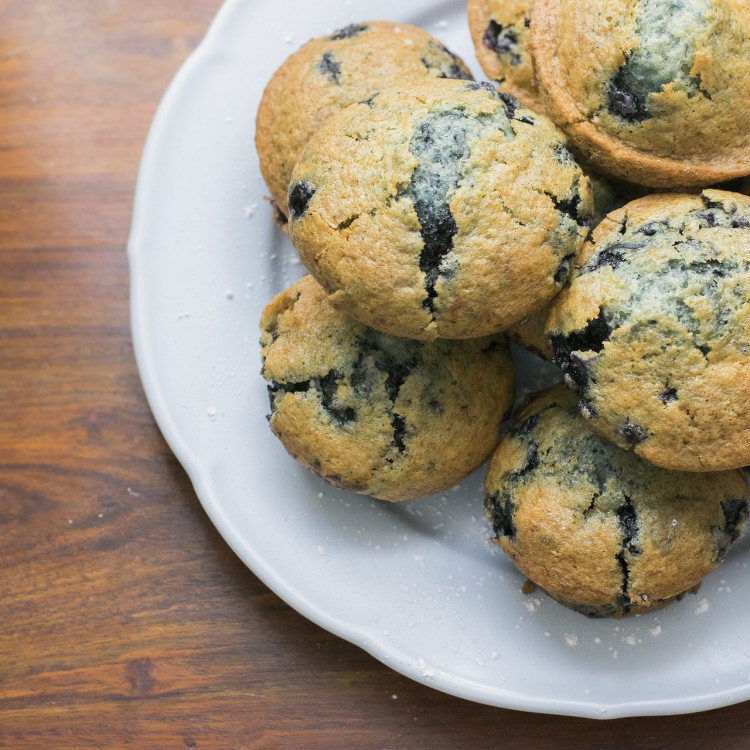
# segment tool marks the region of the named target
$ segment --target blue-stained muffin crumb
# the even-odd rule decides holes
[[[610,112],[628,123],[635,124],[645,121],[653,116],[649,100],[650,95],[662,91],[667,84],[673,83],[678,90],[684,91],[690,96],[710,96],[703,86],[700,77],[691,75],[696,53],[696,33],[704,29],[711,6],[707,0],[638,0],[635,32],[638,43],[627,55],[624,64],[619,67],[607,85],[607,106]]]
[[[331,82],[337,85],[340,85],[339,77],[341,72],[341,67],[340,63],[336,61],[332,52],[325,52],[322,56],[318,66],[319,73],[328,77]]]
[[[290,187],[288,198],[288,204],[290,215],[290,219],[293,221],[300,219],[307,211],[310,202],[315,192],[315,189],[312,184],[305,180],[300,180]]]

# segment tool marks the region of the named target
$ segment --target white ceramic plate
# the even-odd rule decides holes
[[[679,713],[718,707],[750,697],[750,577],[746,568],[746,539],[737,544],[722,568],[703,582],[700,592],[660,613],[617,622],[588,620],[539,594],[523,595],[523,578],[491,543],[481,504],[482,471],[451,492],[393,506],[330,488],[298,466],[270,433],[266,419],[268,400],[260,369],[257,320],[268,300],[304,273],[289,242],[274,223],[254,151],[254,117],[264,85],[281,62],[305,41],[353,22],[379,18],[420,25],[461,55],[479,76],[461,0],[317,0],[288,0],[283,5],[269,0],[230,0],[222,9],[202,44],[186,63],[164,97],[146,144],[138,185],[129,252],[132,276],[132,322],[138,363],[147,395],[160,429],[189,474],[207,514],[236,553],[272,590],[309,619],[363,648],[400,673],[450,694],[501,707],[594,717]],[[536,387],[539,372],[524,366],[526,386]]]

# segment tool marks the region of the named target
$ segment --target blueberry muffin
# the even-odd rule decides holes
[[[486,75],[499,84],[500,88],[512,94],[526,106],[538,112],[544,111],[534,80],[532,62],[528,47],[530,16],[532,0],[468,0],[468,21],[477,59]]]
[[[257,113],[255,138],[261,171],[272,198],[283,220],[287,215],[287,191],[292,171],[307,141],[330,116],[352,103],[364,100],[381,89],[403,80],[426,77],[472,78],[470,71],[460,59],[425,31],[414,26],[380,21],[368,21],[350,25],[331,34],[311,40],[288,58],[274,74],[265,90]]]
[[[309,142],[294,172],[289,192],[290,236],[305,265],[328,292],[332,304],[361,322],[388,333],[424,340],[477,337],[502,331],[551,299],[560,289],[589,230],[593,207],[590,183],[567,150],[564,136],[548,119],[522,107],[517,100],[487,84],[435,78],[388,89],[332,118]]]
[[[418,342],[381,333],[356,322],[331,307],[321,287],[308,275],[272,300],[261,316],[262,374],[267,381],[271,404],[270,427],[291,455],[324,480],[336,486],[391,501],[413,498],[448,489],[484,463],[497,444],[500,423],[512,407],[515,375],[506,342],[498,336],[466,341]]]
[[[518,415],[490,461],[485,482],[485,506],[497,543],[527,577],[561,603],[587,615],[597,617],[635,615],[661,608],[697,585],[721,563],[732,543],[737,539],[748,512],[748,486],[742,470],[690,474],[660,469],[591,432],[580,414],[574,395],[561,384],[536,395]]]
[[[578,392],[581,408],[593,430],[661,467],[689,471],[710,471],[750,465],[750,198],[737,193],[707,189],[699,195],[673,194],[646,196],[611,214],[598,226],[578,257],[568,285],[552,303],[547,323],[548,342],[568,384]]]
[[[585,4],[575,0],[539,0],[534,6],[529,48],[533,57],[539,89],[550,117],[567,132],[576,148],[595,165],[609,173],[636,183],[657,187],[704,186],[750,173],[750,108],[744,104],[750,99],[750,5],[744,0],[594,0]]]

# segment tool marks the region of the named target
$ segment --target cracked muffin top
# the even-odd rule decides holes
[[[527,577],[560,602],[587,615],[600,617],[632,615],[659,609],[692,588],[721,563],[732,543],[738,538],[748,511],[748,486],[742,470],[688,474],[658,468],[591,432],[581,415],[574,395],[561,384],[536,395],[517,417],[491,459],[485,482],[485,506],[497,543]]]
[[[546,334],[546,323],[550,305],[545,305],[508,328],[505,333],[509,340],[545,360],[552,361],[552,352],[548,344]],[[592,173],[588,175],[593,189],[594,209],[593,226],[597,226],[609,213],[644,194],[639,187],[611,181]]]
[[[485,74],[518,99],[526,106],[538,112],[544,112],[544,107],[539,97],[534,80],[531,56],[528,49],[528,41],[530,34],[530,13],[532,0],[469,0],[467,9],[469,26],[476,56]]]
[[[655,187],[704,186],[750,173],[750,72],[750,5],[744,0],[596,0],[586,3],[570,0],[539,0],[534,3],[530,48],[536,68],[538,85],[550,117],[567,132],[574,144],[594,165],[624,179]]]
[[[589,230],[593,211],[592,186],[568,151],[565,137],[548,119],[522,107],[516,99],[486,83],[430,79],[386,90],[335,115],[309,142],[293,174],[289,192],[290,236],[305,265],[328,292],[332,304],[368,325],[391,334],[420,339],[475,337],[499,332],[546,303],[559,291]]]
[[[547,323],[548,342],[568,384],[578,392],[581,408],[592,429],[660,466],[689,471],[707,471],[750,465],[750,197],[735,193],[706,189],[700,195],[670,194],[643,197],[610,214],[596,229],[578,257],[568,285],[552,303]]]
[[[261,172],[278,211],[287,216],[287,191],[292,171],[307,141],[329,117],[348,105],[366,98],[374,92],[403,80],[425,77],[441,77],[471,79],[472,75],[463,61],[425,31],[409,24],[399,24],[383,21],[366,21],[339,29],[331,34],[311,40],[289,57],[273,75],[265,90],[257,113],[255,137]]]
[[[261,315],[262,375],[267,381],[271,405],[270,426],[290,454],[319,477],[336,486],[390,501],[414,498],[447,489],[478,468],[489,456],[497,444],[500,423],[512,407],[515,375],[508,348],[502,336],[463,341],[420,342],[387,335],[367,327],[332,308],[320,286],[308,275],[272,300]]]

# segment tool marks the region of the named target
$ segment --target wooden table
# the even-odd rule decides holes
[[[689,716],[601,722],[499,710],[447,696],[396,674],[356,647],[325,632],[285,605],[239,562],[208,521],[187,478],[160,435],[145,400],[134,360],[130,331],[126,247],[139,157],[154,111],[173,74],[201,39],[221,0],[0,0],[0,577],[0,748],[9,748],[404,748],[499,747],[506,748],[750,748],[750,703]]]

